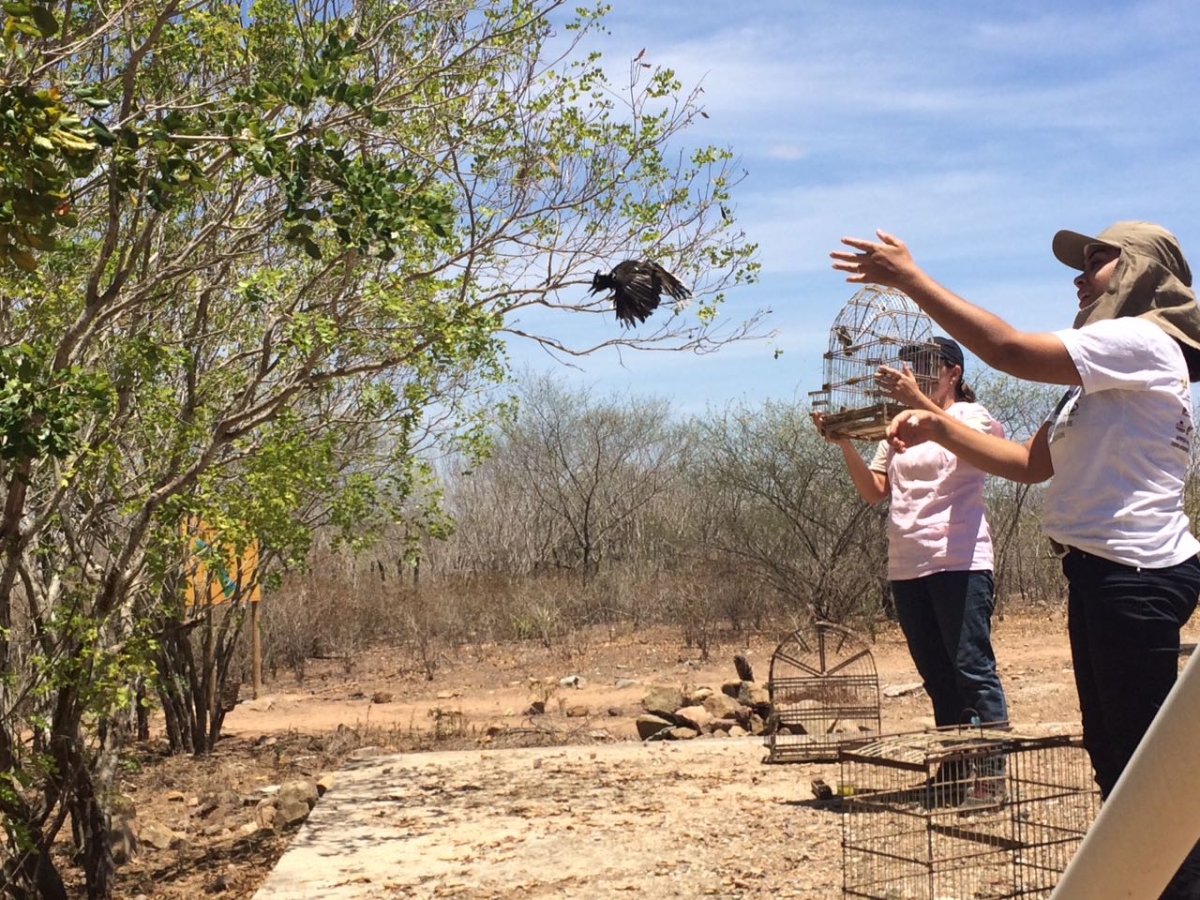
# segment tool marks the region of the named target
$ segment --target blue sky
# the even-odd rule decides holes
[[[733,3],[701,0],[613,0],[602,51],[616,81],[643,47],[646,62],[674,69],[687,87],[702,85],[708,117],[687,134],[691,140],[733,148],[748,176],[734,195],[737,222],[760,247],[761,282],[731,292],[722,315],[735,318],[769,307],[774,339],[734,345],[710,356],[662,353],[601,354],[578,363],[582,371],[564,369],[538,353],[514,348],[514,362],[605,390],[671,397],[680,414],[738,401],[804,398],[820,385],[829,326],[855,289],[829,267],[828,255],[842,235],[869,236],[880,227],[905,239],[918,262],[946,286],[1028,330],[1069,326],[1075,307],[1071,273],[1052,258],[1048,244],[1059,227],[1094,233],[1119,218],[1156,220],[1174,232],[1200,272],[1200,27],[1194,5],[1180,0],[985,4],[860,0]]]

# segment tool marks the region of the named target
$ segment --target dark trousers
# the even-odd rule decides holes
[[[992,612],[994,608],[994,584],[992,572],[980,570],[936,573],[919,578],[891,582],[897,617],[913,660],[933,704],[935,722],[939,727],[969,723],[976,715],[981,723],[1007,723],[1006,700],[999,678],[990,637]]]
[[[1068,629],[1083,729],[1083,742],[1091,760],[1102,797],[1107,797],[1178,677],[1180,630],[1194,611],[1200,591],[1200,563],[1195,558],[1165,569],[1145,569],[1118,564],[1074,549],[1063,558],[1063,570],[1069,582]],[[1196,846],[1160,900],[1200,900],[1200,845]],[[1197,802],[1200,798],[1180,798],[1180,802]]]

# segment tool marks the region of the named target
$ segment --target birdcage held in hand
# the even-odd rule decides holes
[[[842,308],[830,330],[829,347],[824,356],[823,370],[824,380],[821,390],[809,392],[812,411],[823,413],[823,426],[827,436],[876,441],[884,437],[887,423],[905,407],[882,395],[876,386],[875,375],[881,365],[901,370],[907,363],[922,391],[927,394],[936,382],[940,367],[939,349],[933,341],[933,321],[903,293],[887,287],[868,285],[859,290]]]

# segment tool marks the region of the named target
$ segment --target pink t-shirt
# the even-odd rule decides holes
[[[890,490],[888,573],[889,580],[908,580],[943,571],[976,571],[993,569],[993,552],[990,531],[985,513],[984,492],[985,472],[960,460],[934,441],[916,445],[897,455],[886,442],[881,442],[869,468],[888,475]],[[945,414],[983,432],[1003,437],[1003,428],[979,403],[955,402]]]

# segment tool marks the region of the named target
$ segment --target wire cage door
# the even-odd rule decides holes
[[[837,761],[840,746],[870,740],[880,732],[880,699],[878,677],[871,651],[848,629],[829,622],[817,622],[811,628],[798,630],[782,641],[772,655],[768,687],[771,698],[771,714],[775,727],[765,738],[768,753],[765,762],[798,762]]]
[[[887,423],[905,408],[884,396],[876,387],[875,374],[881,365],[901,370],[905,364],[909,366],[923,392],[928,393],[937,379],[939,368],[939,349],[933,341],[933,322],[905,294],[890,288],[871,285],[861,288],[842,308],[830,330],[829,345],[823,361],[824,381],[821,390],[809,392],[812,411],[824,413],[825,432],[831,436],[867,440],[878,440],[884,438]]]

